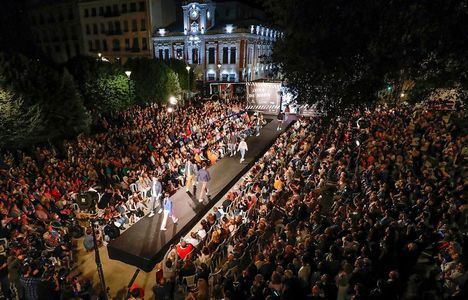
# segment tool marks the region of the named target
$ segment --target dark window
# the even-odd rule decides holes
[[[132,31],[134,32],[138,30],[137,27],[137,21],[138,20],[134,19],[132,21]]]
[[[159,54],[158,57],[160,59],[164,58],[163,57],[163,49],[159,49],[158,54]]]
[[[113,51],[120,51],[120,41],[118,39],[114,39],[113,42]]]
[[[68,20],[72,20],[74,17],[73,9],[71,8],[69,8],[68,13]]]
[[[89,16],[89,12],[88,9],[85,9],[84,12],[84,17],[88,17]]]
[[[118,5],[116,4],[114,4],[113,7],[113,13],[114,15],[118,15],[119,13],[118,9]]]
[[[101,23],[100,26],[100,30],[101,28],[100,33],[103,34],[105,33],[105,24]]]
[[[146,7],[145,6],[145,2],[139,2],[139,11],[145,11]]]
[[[208,76],[208,81],[214,81],[215,79],[215,74],[211,73],[209,73]]]
[[[93,34],[98,34],[98,28],[97,24],[93,24]]]
[[[139,42],[138,37],[134,37],[133,42],[133,49],[135,50],[139,50]]]
[[[93,45],[92,41],[88,41],[88,51],[91,51],[89,52],[93,51]]]
[[[120,34],[121,32],[120,21],[115,21],[114,24],[115,24],[115,28],[116,34]]]
[[[107,51],[108,49],[107,45],[107,41],[106,40],[102,40],[103,51]]]
[[[92,8],[91,11],[91,16],[94,17],[96,16],[96,8]]]
[[[169,55],[169,49],[165,49],[164,52],[165,52],[164,56],[165,54],[165,59],[169,59],[170,58]]]
[[[89,24],[86,24],[86,34],[90,35],[89,34],[91,33]]]
[[[146,31],[146,21],[145,19],[141,19],[141,25],[140,30],[142,31]]]
[[[74,44],[75,51],[75,55],[80,55],[80,48],[78,44]]]
[[[126,50],[130,50],[130,41],[127,37],[125,40],[125,46]]]
[[[223,47],[223,64],[228,64],[229,62],[229,48],[227,47]]]
[[[230,81],[234,82],[235,80],[236,75],[233,73],[229,75],[229,81]]]
[[[208,63],[211,64],[215,64],[215,48],[209,48],[208,53]]]
[[[147,38],[142,38],[142,48],[143,50],[147,50]]]
[[[122,13],[126,13],[127,11],[127,4],[122,4]]]
[[[108,30],[109,34],[113,34],[114,30],[113,26],[113,22],[109,21],[108,24]]]
[[[130,3],[130,12],[135,12],[136,10],[136,3]]]
[[[236,64],[236,47],[231,47],[230,59],[230,63],[232,64]]]
[[[112,15],[111,14],[111,7],[110,6],[106,6],[106,11],[105,15],[108,16]]]
[[[128,32],[128,21],[126,20],[123,21],[123,26],[124,28],[123,27],[124,32]]]
[[[99,50],[100,52],[101,48],[100,40],[95,40],[95,48],[98,52]]]
[[[99,16],[103,16],[104,14],[104,8],[103,7],[99,7]]]
[[[192,50],[192,63],[197,64],[199,63],[198,54],[198,49],[194,48]]]
[[[222,81],[228,81],[229,75],[230,74],[222,74]]]

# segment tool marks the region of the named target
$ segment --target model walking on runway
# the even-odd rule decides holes
[[[206,163],[203,163],[203,167],[198,172],[197,179],[198,183],[201,183],[200,193],[199,198],[199,202],[203,202],[203,199],[205,195],[205,193],[208,194],[207,184],[211,179],[210,175],[207,169],[206,168]]]
[[[166,229],[166,225],[168,217],[169,216],[171,216],[173,222],[175,225],[178,221],[178,217],[177,219],[174,214],[172,199],[169,197],[169,193],[165,193],[165,197],[163,201],[163,219],[161,225],[161,231],[165,231]]]

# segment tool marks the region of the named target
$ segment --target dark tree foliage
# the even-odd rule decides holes
[[[175,72],[164,63],[164,61],[160,60],[145,58],[134,58],[128,60],[125,66],[125,68],[131,71],[131,78],[134,83],[135,81],[135,88],[136,100],[138,104],[155,103],[161,103],[166,102],[170,95],[177,95],[180,91],[179,80]]]
[[[280,65],[284,77],[300,102],[324,101],[329,103],[328,108],[349,103],[365,102],[374,100],[378,91],[388,87],[395,95],[399,94],[403,82],[410,80],[415,83],[415,90],[428,90],[439,87],[467,86],[468,46],[467,28],[464,24],[468,18],[467,0],[437,0],[427,1],[383,0],[371,1],[349,0],[264,0],[264,5],[272,17],[273,22],[283,29],[284,38],[279,40],[274,46],[274,60]]]
[[[65,70],[57,70],[42,64],[40,61],[29,59],[21,55],[0,55],[0,66],[2,97],[2,108],[10,111],[10,117],[5,120],[4,124],[8,129],[8,140],[17,141],[18,145],[4,145],[2,146],[22,147],[40,142],[72,137],[87,130],[89,126],[89,117],[84,107],[79,93],[75,86],[72,76]],[[14,124],[24,124],[24,128],[13,128]],[[21,116],[23,120],[19,119],[15,121],[11,120],[16,116]]]
[[[190,87],[190,90],[194,90],[196,86],[196,77],[194,73],[194,68],[190,68],[190,74],[189,76],[189,74],[186,69],[187,65],[183,60],[173,58],[166,61],[165,62],[178,76],[181,89],[186,90]],[[188,85],[188,82],[189,78],[190,75],[190,81],[190,85]]]
[[[122,67],[118,65],[103,61],[87,56],[78,56],[68,61],[65,66],[73,76],[83,98],[85,106],[94,111],[107,112],[119,111],[127,108],[134,103],[134,92],[133,83],[127,77]]]

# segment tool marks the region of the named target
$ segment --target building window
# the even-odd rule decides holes
[[[183,50],[179,48],[176,50],[177,59],[183,59]]]
[[[130,50],[130,41],[127,37],[125,40],[125,48],[126,50]]]
[[[228,81],[229,75],[230,74],[222,74],[222,81]]]
[[[126,20],[123,21],[124,32],[128,32],[128,21]]]
[[[118,52],[116,51],[120,51],[120,41],[118,39],[114,39],[113,42],[113,51]]]
[[[132,2],[131,4],[130,2],[130,12],[135,12],[136,10],[136,3]]]
[[[91,33],[89,24],[86,24],[86,34],[89,35]]]
[[[91,52],[93,51],[93,45],[92,41],[88,41],[88,51]]]
[[[100,40],[95,40],[95,49],[98,51],[102,50],[101,49]]]
[[[228,64],[229,62],[229,48],[227,47],[223,47],[223,64]]]
[[[105,16],[111,16],[111,7],[110,6],[106,6],[106,11]]]
[[[108,49],[107,45],[107,41],[106,40],[102,40],[103,51],[107,51]]]
[[[92,8],[91,11],[91,16],[94,17],[96,16],[96,8]]]
[[[73,20],[74,16],[73,10],[71,7],[68,11],[68,20]]]
[[[134,51],[138,51],[139,49],[139,42],[138,37],[134,37],[133,42],[133,49]]]
[[[145,19],[141,19],[141,25],[140,30],[142,31],[146,31],[146,21]]]
[[[159,49],[158,53],[158,57],[159,59],[163,59],[163,49]]]
[[[103,7],[99,7],[99,16],[103,16],[104,14],[104,8]]]
[[[164,51],[165,55],[164,53],[165,57],[165,59],[169,59],[170,58],[170,54],[169,49],[165,49]]]
[[[89,17],[89,13],[88,9],[85,9],[84,12],[84,17]]]
[[[114,4],[113,7],[113,13],[114,15],[118,15],[119,13],[118,5],[116,4]]]
[[[75,55],[80,55],[80,48],[78,44],[74,44],[75,51]]]
[[[105,26],[102,22],[100,25],[100,30],[101,28],[100,33],[103,34],[105,33]]]
[[[94,35],[98,34],[98,28],[97,24],[93,24],[93,34],[96,34]]]
[[[208,63],[211,64],[215,64],[215,48],[209,48],[208,51]]]
[[[137,27],[137,21],[138,20],[134,19],[132,21],[132,31],[134,32],[138,30]]]
[[[113,29],[113,24],[110,20],[108,23],[108,32],[109,34],[113,34],[114,28]]]
[[[121,34],[121,32],[120,21],[115,21],[114,24],[115,24],[115,28],[116,34]]]
[[[198,50],[197,48],[193,48],[192,51],[192,63],[194,64],[198,64],[199,62],[198,54]]]
[[[146,7],[145,6],[145,2],[139,2],[139,11],[145,11]]]
[[[231,47],[230,56],[230,63],[232,64],[236,64],[236,47]]]
[[[122,4],[122,13],[127,13],[127,4]]]
[[[142,38],[142,48],[143,50],[147,50],[147,38]]]
[[[236,78],[236,74],[234,73],[233,73],[229,75],[229,81],[235,82]]]
[[[208,77],[207,80],[210,81],[215,81],[215,74],[214,73],[210,73],[206,76]]]

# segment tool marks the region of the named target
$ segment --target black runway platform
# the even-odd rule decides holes
[[[233,157],[225,157],[209,168],[211,180],[208,184],[210,200],[199,203],[193,195],[186,193],[185,187],[178,190],[172,197],[175,216],[180,219],[176,225],[169,216],[166,226],[167,231],[160,231],[163,214],[157,214],[152,217],[144,217],[108,244],[108,253],[110,258],[135,266],[147,272],[151,271],[157,262],[161,261],[170,246],[179,242],[180,238],[189,232],[204,216],[254,164],[271,146],[279,135],[281,131],[276,131],[277,123],[276,118],[262,128],[260,136],[253,136],[246,139],[249,149],[244,162],[240,164],[240,153]],[[290,115],[288,122],[283,123],[283,131],[290,125],[295,117]]]

